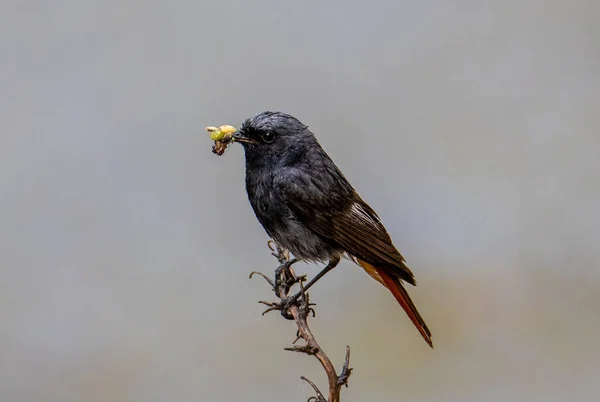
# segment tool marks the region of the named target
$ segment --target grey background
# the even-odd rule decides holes
[[[271,270],[276,266],[265,245],[267,237],[253,216],[245,195],[243,153],[236,145],[220,158],[214,157],[204,125],[234,124],[265,109],[284,110],[306,122],[362,195],[379,213],[416,275],[420,286],[409,289],[434,334],[435,351],[429,350],[390,294],[348,261],[327,276],[311,294],[319,305],[313,327],[323,347],[339,365],[346,344],[352,345],[355,371],[343,401],[593,401],[600,392],[600,352],[599,195],[600,7],[598,1],[393,1],[373,3],[350,1],[4,1],[0,6],[0,372],[0,401],[303,401],[312,390],[297,377],[305,375],[324,387],[324,376],[315,360],[281,351],[294,339],[294,326],[277,315],[262,317],[258,300],[272,298],[265,282],[246,279],[252,269]],[[317,266],[300,265],[297,270],[315,275]]]

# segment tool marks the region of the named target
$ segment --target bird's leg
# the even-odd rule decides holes
[[[270,307],[262,313],[264,314],[273,310],[280,310],[285,319],[293,319],[288,311],[289,307],[298,301],[298,299],[302,298],[302,302],[301,307],[306,314],[314,312],[310,307],[311,305],[306,294],[306,291],[328,272],[335,268],[341,259],[337,257],[331,259],[326,267],[322,270],[305,285],[302,285],[301,281],[302,277],[297,277],[289,272],[289,268],[292,263],[296,262],[296,260],[292,260],[287,263],[282,264],[276,271],[276,284],[283,284],[287,287],[286,291],[296,282],[300,282],[301,290],[293,296],[282,298],[280,302],[259,302]],[[291,277],[286,275],[290,273]],[[285,281],[287,282],[281,282],[281,280]]]
[[[290,259],[289,252],[279,247],[273,240],[268,242],[268,247],[272,250],[272,255],[276,257],[281,265],[275,270],[275,280],[271,281],[265,276],[261,274],[271,284],[278,295],[281,290],[284,296],[295,283],[299,283],[301,290],[291,297],[280,297],[280,302],[270,302],[260,301],[259,303],[269,306],[263,313],[263,315],[274,310],[280,310],[282,315],[287,319],[293,319],[288,310],[294,304],[302,297],[302,302],[300,306],[304,315],[315,312],[309,307],[312,305],[309,301],[306,291],[327,273],[337,266],[341,258],[337,256],[330,258],[328,265],[323,269],[305,285],[302,284],[306,276],[296,276],[291,269],[291,265],[298,261],[295,259]]]
[[[340,261],[340,257],[336,257],[331,259],[326,267],[322,270],[305,285],[303,285],[301,290],[293,296],[289,297],[285,299],[285,303],[289,305],[297,300],[312,286],[321,278],[330,271],[337,266]]]
[[[328,272],[337,266],[341,258],[337,257],[330,260],[327,266],[322,270],[305,285],[300,282],[301,290],[293,296],[282,298],[279,303],[269,304],[270,308],[265,311],[265,313],[276,309],[281,311],[282,316],[287,319],[292,319],[288,311],[289,307],[296,303],[301,297],[302,301],[301,307],[307,315],[312,311],[314,315],[314,311],[310,307],[310,303],[306,291]]]

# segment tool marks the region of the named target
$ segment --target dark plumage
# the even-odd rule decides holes
[[[346,256],[361,265],[371,276],[389,289],[405,310],[426,341],[431,345],[431,334],[402,285],[401,280],[416,285],[413,274],[396,248],[376,212],[364,201],[321,147],[312,132],[296,118],[282,112],[264,112],[246,120],[234,138],[244,146],[246,161],[246,187],[249,199],[256,216],[268,234],[282,247],[286,248],[300,260],[326,262],[333,268],[342,256]]]

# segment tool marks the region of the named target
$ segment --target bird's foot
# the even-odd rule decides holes
[[[316,306],[316,303],[311,303],[310,300],[309,294],[305,292],[303,288],[298,293],[290,298],[291,299],[298,300],[299,309],[301,317],[307,318],[310,313],[314,318],[316,314],[312,306]]]
[[[268,307],[264,310],[262,314],[263,315],[276,310],[280,311],[283,317],[289,320],[293,320],[294,318],[289,309],[294,305],[297,304],[297,300],[292,297],[287,297],[282,299],[278,302],[264,301],[259,301],[259,303]]]
[[[266,274],[256,271],[250,272],[249,278],[252,279],[254,275],[259,275],[268,282],[276,293],[280,286],[284,285],[288,289],[296,283],[300,283],[306,280],[306,276],[295,276],[290,269],[291,265],[298,261],[294,259],[281,264],[275,271],[274,280],[269,278]]]
[[[306,275],[296,276],[291,266],[299,260],[291,259],[289,251],[283,249],[272,240],[269,240],[268,245],[272,252],[272,255],[276,257],[281,265],[275,270],[274,281],[263,273],[254,271],[250,275],[251,279],[255,274],[264,278],[272,287],[275,293],[281,300],[277,302],[263,301],[258,302],[268,307],[261,313],[264,315],[269,312],[276,310],[280,311],[282,316],[290,321],[294,319],[290,311],[290,307],[294,305],[298,307],[301,314],[305,317],[310,313],[314,314],[314,310],[310,307],[314,305],[308,302],[308,295],[302,290],[302,285],[306,279]],[[300,284],[301,291],[291,297],[287,297],[290,290],[295,284]]]

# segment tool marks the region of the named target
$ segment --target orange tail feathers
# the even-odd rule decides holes
[[[431,333],[402,284],[401,285],[400,280],[393,277],[388,274],[383,270],[375,267],[374,266],[359,259],[358,262],[361,267],[372,277],[387,287],[401,306],[429,346],[433,348]]]

